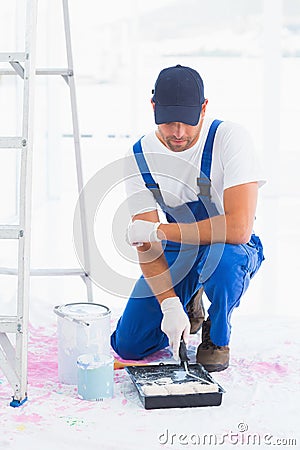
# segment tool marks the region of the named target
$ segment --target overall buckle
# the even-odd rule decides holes
[[[204,196],[209,198],[210,200],[211,196],[211,182],[208,178],[200,177],[198,178],[197,179],[197,184],[199,188],[200,192],[198,195],[198,197]]]

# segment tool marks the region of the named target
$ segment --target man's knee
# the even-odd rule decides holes
[[[216,278],[224,283],[232,283],[237,278],[244,277],[244,272],[248,264],[247,255],[240,245],[228,244],[217,245],[218,245],[216,253],[218,260],[216,260],[216,266],[214,271],[211,276]]]
[[[124,359],[140,360],[151,354],[168,346],[168,337],[161,331],[160,327],[146,330],[141,328],[138,333],[133,335],[128,333],[127,331],[123,332],[117,328],[111,337],[111,345],[115,352]]]
[[[122,359],[129,360],[138,360],[143,358],[143,357],[139,351],[135,341],[133,340],[123,338],[125,337],[118,336],[120,335],[116,331],[112,334],[111,339],[111,345],[114,350]]]

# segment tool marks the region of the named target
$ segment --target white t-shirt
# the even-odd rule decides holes
[[[197,185],[197,179],[200,173],[201,159],[208,132],[213,119],[205,117],[198,141],[190,148],[181,152],[175,152],[165,147],[157,137],[154,131],[143,137],[141,142],[144,155],[152,176],[156,183],[158,183],[165,203],[169,206],[174,207],[187,202],[198,200],[199,187]],[[233,122],[225,121],[219,125],[214,140],[211,171],[211,191],[212,199],[221,215],[224,211],[223,206],[223,192],[227,188],[242,184],[256,181],[261,186],[265,183],[251,137],[244,127]],[[151,192],[146,186],[136,162],[132,149],[130,149],[125,166],[125,183],[129,208],[131,215],[154,210],[159,208]]]

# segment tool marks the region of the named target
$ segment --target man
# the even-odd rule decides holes
[[[206,117],[207,101],[204,96],[203,82],[198,72],[191,68],[179,65],[162,70],[157,79],[151,100],[157,127],[156,131],[148,134],[135,144],[126,168],[126,186],[132,219],[127,231],[127,242],[136,247],[143,276],[137,281],[124,311],[111,338],[112,347],[123,359],[140,359],[169,345],[172,349],[174,358],[178,359],[179,346],[182,337],[187,344],[192,323],[193,332],[198,331],[202,323],[202,341],[197,350],[196,361],[212,372],[226,369],[229,364],[230,319],[233,309],[239,305],[241,298],[264,258],[260,240],[253,232],[258,189],[263,183],[250,138],[242,126],[226,121],[213,120]],[[203,289],[209,301],[208,317],[204,321],[201,297]],[[167,221],[160,219],[162,210],[165,214]]]

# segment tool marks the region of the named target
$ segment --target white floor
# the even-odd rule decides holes
[[[55,321],[49,326],[30,327],[29,366],[29,400],[22,406],[15,409],[9,406],[11,389],[4,378],[0,376],[0,419],[1,427],[0,448],[5,449],[52,450],[58,445],[63,450],[88,446],[92,449],[116,450],[121,448],[128,450],[170,448],[168,449],[195,448],[211,443],[220,448],[243,448],[246,441],[250,448],[265,448],[281,444],[288,448],[299,448],[300,437],[298,424],[299,410],[299,372],[300,368],[299,351],[300,338],[298,319],[274,316],[245,316],[236,314],[233,321],[234,326],[231,347],[231,366],[226,371],[213,374],[214,378],[227,391],[223,395],[221,407],[154,410],[146,411],[141,404],[134,386],[124,370],[115,371],[115,396],[98,403],[78,399],[76,386],[64,385],[57,381],[57,346]],[[168,350],[163,350],[147,362],[171,361]],[[197,334],[190,339],[189,352],[192,361],[200,338]],[[32,311],[40,309],[36,304]]]

